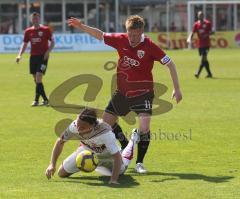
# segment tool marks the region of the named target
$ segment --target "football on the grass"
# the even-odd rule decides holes
[[[81,152],[77,155],[76,160],[76,164],[79,169],[85,172],[91,172],[95,170],[97,166],[99,161],[95,153],[92,152],[88,150],[85,150]]]

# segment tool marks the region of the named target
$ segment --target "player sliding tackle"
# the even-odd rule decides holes
[[[123,174],[126,170],[130,162],[133,157],[134,147],[135,143],[138,141],[139,137],[136,132],[133,133],[129,142],[125,149],[120,154],[120,150],[116,142],[116,139],[109,125],[103,121],[97,120],[96,111],[92,109],[86,108],[79,115],[76,120],[72,122],[69,126],[57,140],[53,149],[50,164],[47,168],[45,174],[49,180],[54,174],[56,169],[56,164],[59,157],[64,147],[64,143],[74,137],[80,140],[81,144],[77,149],[77,150],[64,160],[61,166],[59,167],[58,172],[59,177],[67,177],[81,170],[76,166],[76,158],[78,154],[85,150],[88,150],[96,153],[99,160],[99,165],[96,169],[100,174],[107,171],[110,172],[111,176],[109,183],[112,184],[118,184],[118,180],[119,174]],[[105,168],[105,170],[101,169]]]

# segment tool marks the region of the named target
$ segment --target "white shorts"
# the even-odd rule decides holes
[[[62,165],[64,169],[67,173],[72,174],[80,171],[80,170],[76,165],[76,158],[78,154],[84,150],[88,150],[90,149],[84,146],[79,146],[81,147],[78,147],[76,151],[75,151],[70,155],[63,161]],[[95,170],[104,175],[106,175],[105,172],[103,172],[101,173],[102,167],[106,168],[107,170],[112,171],[113,163],[113,159],[110,154],[108,155],[97,155],[99,162],[97,169]],[[126,170],[127,168],[123,163],[120,170],[120,174],[123,174]],[[98,167],[100,168],[100,172],[98,168]]]

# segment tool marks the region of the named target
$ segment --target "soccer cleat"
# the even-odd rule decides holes
[[[135,169],[136,172],[142,174],[147,173],[147,170],[144,168],[143,163],[137,163]]]
[[[132,130],[131,140],[136,144],[139,143],[140,139],[140,135],[139,130],[135,128],[135,129]]]
[[[49,106],[49,101],[47,100],[43,100],[41,104],[39,105],[42,106]]]
[[[213,78],[212,75],[207,75],[206,78]]]
[[[31,105],[33,107],[40,105],[39,104],[39,102],[37,101],[33,101]]]
[[[195,77],[198,78],[199,78],[199,75],[198,74],[194,74]]]

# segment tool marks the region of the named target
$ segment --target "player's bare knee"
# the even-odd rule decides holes
[[[146,127],[144,128],[140,128],[140,132],[144,134],[149,133],[150,129],[151,128]]]
[[[105,122],[112,126],[116,123],[117,119],[118,119],[117,116],[114,115],[106,112],[104,112],[102,117],[104,122]]]
[[[145,133],[144,134],[149,132],[150,130],[150,126],[147,124],[140,124],[140,128],[139,129],[141,133]]]
[[[71,175],[72,174],[67,173],[61,165],[58,170],[58,176],[61,178],[65,178]]]
[[[42,83],[42,79],[40,78],[36,78],[36,83]]]

